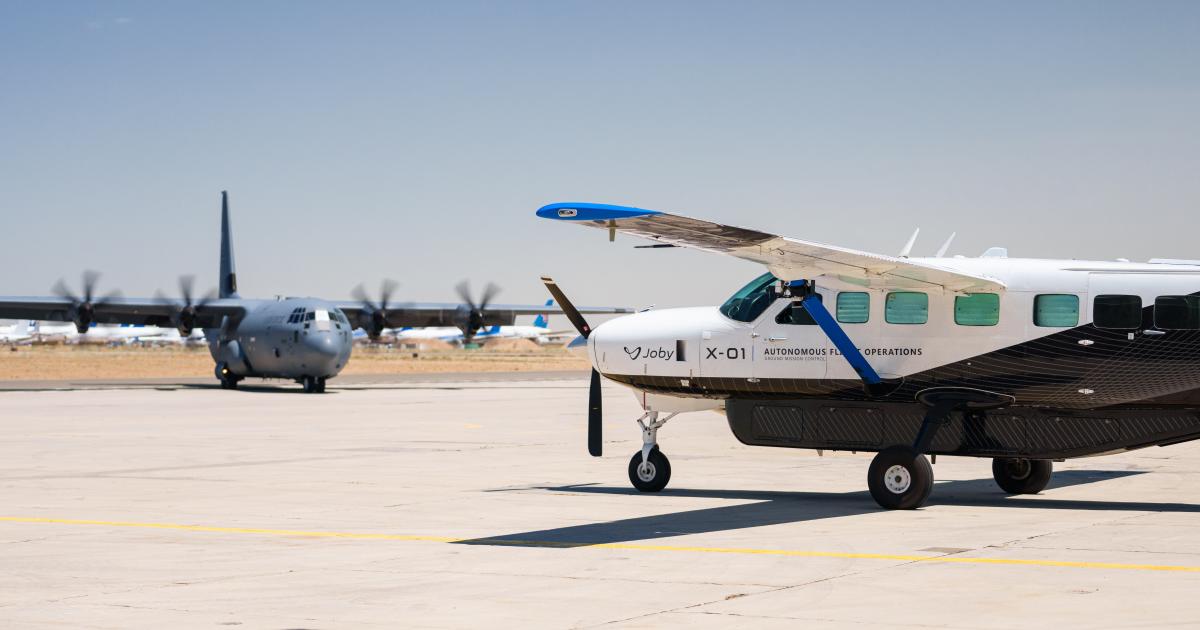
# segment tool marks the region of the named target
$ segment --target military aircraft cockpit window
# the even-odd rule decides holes
[[[869,319],[870,305],[870,294],[865,292],[842,292],[838,294],[836,305],[836,320],[841,323],[867,323]]]
[[[991,293],[982,293],[957,296],[954,303],[954,319],[956,324],[966,326],[994,326],[998,324],[1000,307],[1000,295]]]
[[[314,312],[315,314],[315,321],[329,321],[330,317],[328,311],[324,309],[318,309]]]
[[[756,278],[741,289],[727,300],[719,309],[723,315],[736,321],[745,322],[754,321],[778,296],[775,286],[778,280],[770,273],[766,273]]]
[[[794,301],[790,306],[781,310],[775,321],[779,324],[796,325],[816,325],[815,321],[809,313],[801,304],[799,301]],[[820,293],[813,293],[808,299],[816,298],[820,302],[824,302]]]
[[[1071,294],[1042,294],[1036,296],[1034,302],[1034,325],[1041,327],[1074,327],[1078,325],[1079,317],[1079,297]]]
[[[1166,330],[1200,330],[1200,296],[1161,296],[1156,299],[1154,309],[1155,327]]]
[[[1140,296],[1126,295],[1099,295],[1094,298],[1093,309],[1093,322],[1097,328],[1120,329],[1136,329],[1142,325],[1142,304]]]
[[[892,324],[925,324],[928,320],[928,295],[920,292],[892,292],[887,294],[885,301],[885,322]]]

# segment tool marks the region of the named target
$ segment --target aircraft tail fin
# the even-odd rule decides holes
[[[548,314],[539,314],[533,322],[533,326],[535,327],[544,329],[549,327],[548,318]],[[551,299],[546,302],[545,306],[549,307],[554,305],[554,300]]]
[[[227,192],[222,190],[222,204],[220,250],[219,291],[219,298],[225,298],[238,297],[237,291],[236,274],[232,245],[231,232]]]

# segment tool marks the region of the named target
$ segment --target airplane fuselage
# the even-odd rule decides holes
[[[888,387],[868,394],[858,374],[823,329],[770,288],[778,284],[769,274],[758,278],[721,307],[650,310],[597,325],[588,340],[588,358],[606,378],[634,388],[647,411],[724,410],[738,439],[753,444],[870,451],[916,432],[925,411],[917,396],[936,387],[979,390],[1014,399],[1002,412],[961,415],[956,431],[944,431],[930,452],[989,455],[1018,453],[1033,457],[1066,457],[1200,437],[1200,265],[1040,260],[942,258],[938,266],[984,274],[1006,283],[1006,292],[980,297],[940,290],[875,290],[834,277],[820,277],[815,287],[822,303]]]
[[[221,329],[205,329],[210,349],[220,375],[222,369],[227,369],[236,376],[293,379],[308,377],[324,379],[336,376],[349,361],[353,345],[352,327],[344,314],[333,303],[313,298],[288,298],[275,300],[241,300],[247,312],[236,325],[228,323]]]

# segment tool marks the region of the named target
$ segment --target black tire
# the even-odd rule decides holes
[[[642,456],[641,451],[636,452],[629,462],[628,472],[631,483],[636,489],[642,492],[658,492],[666,487],[671,477],[671,469],[669,461],[656,445],[650,452],[647,458],[647,470],[641,470],[642,464]]]
[[[1009,494],[1036,494],[1043,490],[1049,483],[1052,473],[1052,462],[1048,460],[1034,460],[1022,458],[994,458],[992,468],[994,478],[999,487]]]
[[[238,388],[238,380],[233,378],[220,378],[221,389],[233,390]]]
[[[878,453],[872,461],[868,473],[868,484],[871,495],[880,506],[886,509],[915,509],[923,505],[931,493],[933,482],[933,473],[927,457],[908,446],[892,446]]]
[[[314,377],[308,376],[304,376],[301,381],[303,388],[304,393],[317,393],[317,381]]]
[[[316,393],[325,393],[326,389],[326,378],[317,378]]]

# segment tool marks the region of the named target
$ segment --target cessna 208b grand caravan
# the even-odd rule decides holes
[[[1008,494],[1037,493],[1047,485],[1055,460],[1118,452],[1155,445],[1164,446],[1200,438],[1200,261],[1155,260],[1145,263],[1010,258],[998,247],[979,258],[916,258],[883,256],[648,210],[600,204],[560,203],[540,208],[539,217],[563,221],[650,239],[663,247],[690,247],[762,263],[768,269],[718,307],[650,310],[606,322],[592,330],[550,278],[542,279],[585,339],[593,369],[589,419],[589,452],[601,455],[600,376],[632,388],[641,401],[643,447],[629,462],[629,478],[639,491],[661,491],[670,479],[670,464],[658,446],[657,431],[678,412],[723,409],[735,438],[749,445],[876,452],[867,474],[871,495],[884,508],[909,509],[921,506],[931,492],[933,477],[927,455],[992,457],[995,481]]]
[[[281,378],[301,382],[306,392],[324,392],[326,380],[337,375],[348,363],[353,343],[353,329],[357,326],[376,337],[384,328],[411,326],[456,326],[468,339],[484,326],[512,325],[516,316],[562,312],[546,305],[490,305],[497,288],[490,284],[479,301],[472,300],[465,284],[458,286],[465,303],[420,303],[388,304],[396,284],[384,282],[379,302],[370,300],[360,286],[356,291],[357,301],[348,302],[306,298],[248,299],[238,296],[226,192],[222,192],[219,286],[217,295],[193,299],[191,278],[180,279],[182,298],[128,298],[94,295],[97,273],[84,273],[82,295],[73,293],[61,281],[56,288],[57,297],[0,297],[0,319],[72,321],[80,334],[86,332],[93,323],[139,324],[175,327],[184,338],[203,328],[216,365],[215,372],[223,387],[231,390],[245,377]],[[630,312],[619,308],[587,308],[587,312],[611,314]]]

